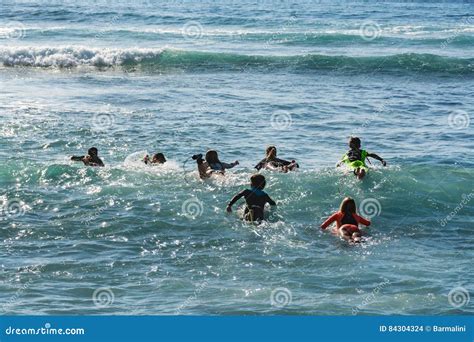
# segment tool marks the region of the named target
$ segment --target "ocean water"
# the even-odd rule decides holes
[[[186,315],[281,314],[300,315],[473,314],[474,200],[473,140],[474,76],[474,4],[468,2],[228,1],[38,1],[0,0],[0,203],[0,292],[1,314],[182,314]],[[246,186],[268,144],[276,144],[280,157],[298,160],[302,169],[291,174],[265,173],[268,194],[279,203],[267,222],[258,226],[242,223],[237,214],[227,215],[224,208],[232,196]],[[321,222],[336,209],[345,195],[355,197],[361,213],[373,220],[362,245],[351,245],[318,228]],[[349,135],[360,135],[364,148],[387,159],[386,169],[374,160],[366,180],[360,181],[333,166],[345,151]],[[225,176],[201,182],[190,156],[211,148],[219,151],[222,161],[241,161]],[[72,154],[83,154],[90,146],[98,146],[106,168],[88,168],[68,160]],[[170,161],[165,167],[146,167],[139,161],[143,154],[163,151]]]

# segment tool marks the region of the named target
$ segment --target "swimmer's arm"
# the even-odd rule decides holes
[[[324,230],[325,229],[331,224],[336,221],[338,214],[337,212],[333,214],[327,219],[322,223],[320,227]]]
[[[260,161],[254,168],[258,170],[259,172],[261,168],[262,169],[265,165],[266,160],[264,159]]]
[[[227,208],[226,207],[227,212],[231,212],[233,204],[235,204],[238,200],[246,195],[247,191],[248,190],[243,190],[232,198],[230,202],[228,203]]]
[[[368,157],[370,157],[380,161],[383,165],[384,166],[386,166],[386,161],[382,158],[376,154],[372,153],[368,153],[367,156]]]
[[[265,169],[272,170],[270,171],[275,171],[279,170],[278,171],[282,169],[282,167],[278,167],[274,166],[270,163],[268,163],[265,165]]]
[[[98,158],[96,163],[97,163],[98,166],[102,167],[106,166],[105,165],[101,159],[99,158]]]
[[[212,170],[211,170],[206,162],[201,162],[200,164],[198,160],[198,169],[199,175],[201,179],[205,179],[210,177],[212,173]]]
[[[268,203],[272,206],[276,206],[276,202],[267,195],[267,203]]]
[[[340,161],[336,164],[336,167],[339,167],[344,163],[347,156],[347,154],[344,154]]]
[[[371,222],[368,220],[356,214],[354,214],[354,216],[358,223],[366,226],[370,226]]]
[[[232,163],[225,163],[221,162],[222,165],[224,169],[229,169],[235,167],[235,166],[240,164],[238,163],[240,162],[236,161]]]
[[[73,156],[69,159],[72,161],[84,161],[82,160],[86,157],[84,156]]]

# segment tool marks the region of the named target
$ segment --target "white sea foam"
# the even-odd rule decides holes
[[[163,49],[142,49],[138,48],[124,49],[111,49],[107,48],[93,49],[80,46],[70,46],[66,47],[59,47],[55,48],[51,47],[22,47],[0,48],[0,64],[6,66],[22,66],[45,67],[61,67],[65,68],[70,67],[83,66],[108,67],[121,65],[128,62],[137,63],[147,59],[151,59],[157,57],[162,53]]]

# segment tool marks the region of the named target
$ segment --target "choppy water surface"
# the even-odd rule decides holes
[[[474,6],[468,3],[284,2],[113,2],[74,1],[0,1],[0,197],[4,207],[0,221],[0,297],[3,314],[307,314],[330,315],[373,314],[472,314],[472,280],[474,191],[472,112],[474,105]],[[292,174],[267,173],[267,191],[278,203],[268,222],[259,226],[248,225],[224,211],[228,200],[247,185],[254,165],[262,158],[267,144],[276,144],[282,157],[299,159],[301,170]],[[317,228],[323,219],[336,210],[343,196],[353,196],[373,222],[364,244],[354,247]],[[383,156],[390,166],[383,168],[375,163],[363,183],[334,169],[352,133],[362,137],[364,147]],[[222,160],[242,163],[224,177],[201,182],[189,157],[210,148],[218,149]],[[67,156],[84,153],[92,144],[98,147],[107,166],[99,170],[71,163]],[[164,167],[146,167],[139,162],[145,152],[163,151],[170,162]]]

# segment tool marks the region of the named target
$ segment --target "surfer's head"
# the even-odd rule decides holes
[[[155,154],[154,154],[152,159],[152,163],[155,163],[162,164],[166,162],[166,159],[163,153],[157,153]]]
[[[205,156],[206,163],[207,162],[209,165],[214,164],[219,164],[220,162],[217,151],[213,150],[208,150]]]
[[[356,137],[350,137],[349,142],[349,147],[352,148],[360,148],[361,146],[361,142],[360,138]]]
[[[262,190],[265,188],[266,184],[266,180],[264,176],[260,174],[255,174],[253,175],[252,175],[250,180],[251,182],[251,186],[252,188],[256,188]]]
[[[277,154],[277,150],[275,146],[268,146],[266,149],[266,158],[269,159],[273,159],[275,158]]]
[[[354,199],[353,199],[350,197],[346,197],[341,203],[339,211],[343,213],[355,213],[356,211],[356,205]]]
[[[90,149],[89,147],[88,154],[88,155],[92,157],[97,156],[98,156],[98,149],[95,147],[91,147]]]

